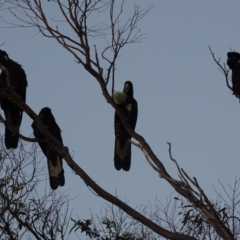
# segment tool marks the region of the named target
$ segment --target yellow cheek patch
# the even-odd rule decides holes
[[[127,111],[132,111],[132,104],[129,104],[127,105],[126,106]]]
[[[240,64],[240,59],[236,62],[239,64]]]
[[[6,55],[4,56],[5,60],[9,60],[8,56]]]

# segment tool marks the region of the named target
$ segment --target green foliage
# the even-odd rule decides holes
[[[98,232],[95,228],[92,227],[92,220],[89,219],[81,221],[82,220],[75,220],[71,218],[71,219],[74,223],[74,224],[69,233],[70,233],[74,230],[75,233],[76,231],[80,230],[86,234],[86,236],[90,237],[90,239],[99,239],[100,236]]]
[[[136,237],[135,237],[130,233],[126,233],[120,234],[116,231],[117,227],[117,224],[113,221],[107,218],[104,218],[101,222],[102,228],[101,230],[97,229],[93,223],[92,219],[82,220],[78,220],[70,219],[74,222],[74,226],[71,228],[70,233],[74,230],[74,232],[81,230],[81,233],[85,233],[85,235],[90,238],[88,239],[105,240],[142,240]]]

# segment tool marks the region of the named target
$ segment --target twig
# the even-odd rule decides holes
[[[217,64],[220,69],[220,71],[224,74],[226,82],[227,87],[232,91],[233,91],[232,87],[229,85],[228,78],[229,69],[226,69],[226,65],[224,63],[223,67],[220,63],[220,59],[221,61],[220,57],[219,60],[216,59],[214,53],[212,51],[210,45],[209,48],[211,54],[213,58],[215,63]]]

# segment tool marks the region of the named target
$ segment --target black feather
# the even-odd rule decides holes
[[[7,149],[13,148],[17,148],[18,144],[19,136],[19,131],[22,119],[23,111],[17,106],[13,103],[4,98],[0,98],[1,109],[4,111],[6,121],[5,130],[5,145]],[[0,50],[0,62],[9,72],[11,80],[11,84],[14,89],[24,102],[26,101],[26,96],[27,80],[25,72],[22,68],[20,64],[10,59],[5,51]],[[8,84],[7,76],[3,70],[0,75],[0,88],[5,89]]]
[[[240,54],[236,52],[228,52],[227,54],[228,58],[227,60],[227,64],[232,71],[232,90],[234,95],[238,98],[240,98]]]
[[[129,171],[131,166],[131,144],[129,141],[131,138],[124,126],[120,118],[117,113],[116,111],[115,113],[114,121],[115,137],[114,159],[114,163],[116,170],[120,170],[122,169],[126,171]],[[127,98],[125,102],[119,106],[129,120],[131,126],[135,131],[136,121],[137,123],[138,109],[138,105],[136,100],[134,99],[133,94],[133,86],[132,82],[128,81],[126,81],[124,85],[124,87],[123,92],[127,94]]]
[[[58,186],[64,186],[65,182],[64,171],[62,165],[62,158],[61,156],[54,147],[49,144],[48,145],[47,139],[45,139],[41,132],[38,128],[35,122],[33,122],[32,125],[34,136],[41,141],[38,142],[41,149],[44,154],[47,158],[48,168],[49,175],[50,187],[54,190],[58,188]],[[39,116],[43,123],[46,129],[63,145],[63,143],[61,135],[61,131],[58,125],[55,120],[50,108],[46,107],[39,112]]]

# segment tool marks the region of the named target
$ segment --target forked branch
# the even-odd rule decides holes
[[[213,52],[212,51],[211,47],[209,45],[209,49],[211,54],[214,61],[217,65],[218,66],[220,71],[224,74],[226,82],[227,87],[232,91],[233,91],[232,87],[229,84],[228,78],[229,70],[229,68],[228,70],[225,63],[222,65],[220,62],[221,58],[220,58],[217,60]]]

